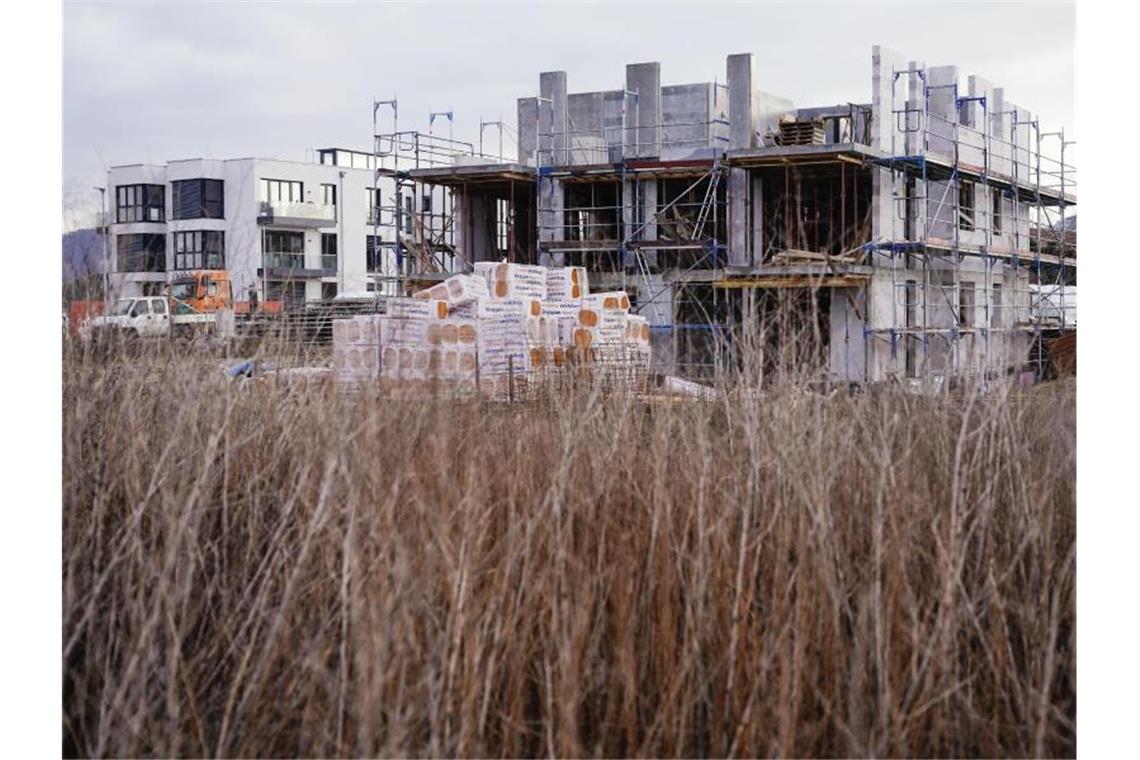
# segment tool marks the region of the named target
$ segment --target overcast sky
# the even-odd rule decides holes
[[[1070,4],[863,3],[791,4],[407,4],[246,2],[66,3],[64,10],[64,214],[67,227],[87,222],[99,199],[92,186],[104,184],[107,166],[205,156],[216,158],[254,156],[306,160],[309,148],[332,146],[369,148],[372,98],[399,98],[401,129],[427,129],[429,110],[455,112],[454,137],[477,143],[479,119],[515,121],[515,99],[537,93],[539,71],[567,70],[570,93],[623,87],[625,63],[660,60],[663,84],[724,80],[727,53],[754,52],[760,89],[790,98],[800,107],[870,101],[871,45],[882,44],[929,65],[958,64],[963,87],[968,74],[978,74],[1005,88],[1007,98],[1040,115],[1044,132],[1065,127],[1067,138],[1074,139],[1074,6]],[[497,150],[498,132],[487,130],[488,153]],[[446,122],[437,121],[437,131],[446,134]]]

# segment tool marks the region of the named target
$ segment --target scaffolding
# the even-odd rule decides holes
[[[690,361],[677,361],[702,375],[701,369],[714,370],[719,352],[714,348],[726,340],[723,298],[711,284],[721,277],[726,260],[727,218],[727,168],[723,160],[728,121],[717,118],[696,121],[666,120],[654,125],[637,123],[638,92],[620,91],[620,125],[595,130],[577,129],[569,117],[566,130],[556,130],[551,99],[536,95],[535,154],[536,262],[551,264],[584,266],[591,274],[591,283],[629,291],[635,314],[664,308],[669,316],[650,325],[656,342],[668,341],[671,357],[688,357]],[[663,154],[680,155],[675,159],[662,158]],[[717,92],[727,87],[714,83]]]
[[[888,183],[880,186],[878,204],[890,203],[889,239],[870,242],[865,247],[873,265],[890,270],[890,319],[865,326],[866,337],[889,346],[890,367],[897,368],[901,349],[904,377],[941,383],[953,378],[972,378],[982,385],[1030,360],[1040,374],[1045,361],[1043,337],[1066,324],[1065,287],[1075,282],[1075,236],[1069,235],[1067,212],[1074,203],[1075,171],[1064,159],[1069,143],[1061,132],[1045,134],[1023,109],[997,110],[987,94],[960,94],[958,83],[932,84],[925,66],[892,70],[891,104],[900,103],[899,87],[907,86],[903,108],[892,108],[889,156],[871,162],[886,170]],[[1059,321],[1041,313],[1037,301],[1060,296]],[[1043,153],[1043,141],[1055,137],[1060,141],[1057,159]]]
[[[456,271],[456,208],[454,195],[448,187],[416,179],[410,172],[427,168],[450,167],[462,162],[473,163],[487,159],[472,143],[454,139],[451,135],[454,118],[453,111],[429,111],[429,131],[399,130],[398,100],[373,100],[371,169],[373,174],[368,220],[372,233],[367,252],[369,275],[378,296],[405,295],[410,283]],[[436,117],[446,117],[449,123],[449,137],[434,134],[433,127]],[[380,132],[380,116],[385,105],[391,108],[391,131]],[[392,190],[386,199],[381,188],[381,179],[390,179]]]
[[[988,382],[1027,363],[1045,364],[1043,338],[1073,326],[1072,286],[1075,282],[1074,169],[1066,160],[1072,145],[1061,132],[1045,132],[1025,110],[1004,107],[1000,91],[971,80],[969,93],[962,93],[949,67],[892,67],[886,110],[855,103],[773,112],[730,151],[724,84],[707,83],[708,109],[649,107],[633,89],[558,96],[558,116],[554,97],[534,97],[533,143],[516,162],[503,159],[503,121],[479,121],[478,146],[431,134],[431,122],[452,112],[430,112],[428,134],[398,130],[396,100],[373,102],[374,176],[392,178],[392,198],[377,199],[371,223],[385,266],[376,275],[377,291],[405,294],[410,283],[485,260],[586,267],[595,290],[626,289],[636,313],[649,316],[656,354],[671,363],[719,370],[726,348],[773,315],[771,305],[787,303],[813,332],[830,381],[929,380],[933,385],[962,377]],[[483,155],[484,131],[499,128],[498,156]],[[391,107],[391,132],[376,128]],[[446,194],[424,202],[426,187]],[[872,121],[886,137],[872,143]]]

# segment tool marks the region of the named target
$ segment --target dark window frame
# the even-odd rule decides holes
[[[382,221],[379,216],[382,203],[382,192],[381,188],[373,187],[366,187],[366,192],[368,204],[366,220],[370,226],[378,226]],[[375,218],[376,224],[372,224]]]
[[[161,233],[132,233],[116,235],[116,272],[145,273],[166,273],[166,236]]]
[[[264,230],[262,238],[262,256],[264,262],[269,262],[271,257],[276,258],[278,262],[266,264],[270,268],[292,268],[299,269],[304,268],[304,258],[305,236],[304,232],[289,230]],[[280,263],[285,260],[289,263]]]
[[[225,231],[213,230],[188,230],[173,232],[171,241],[174,258],[173,271],[189,271],[205,269],[210,270],[225,268]]]
[[[961,328],[971,328],[976,327],[976,287],[974,282],[963,281],[958,284],[958,294],[959,324]]]
[[[224,180],[209,178],[193,178],[182,180],[171,181],[171,193],[172,199],[171,220],[185,220],[206,218],[223,219],[225,210],[224,195]]]
[[[321,233],[321,269],[337,269],[338,244],[338,237],[337,233]]]
[[[125,185],[118,185],[115,189],[116,213],[116,223],[128,223],[139,222],[162,223],[166,221],[165,200],[165,186],[161,184],[137,183]],[[153,219],[150,212],[155,212]]]
[[[958,197],[958,228],[964,231],[973,231],[976,227],[975,183],[967,180],[959,180]]]
[[[366,236],[366,271],[369,273],[375,273],[380,271],[383,260],[383,252],[390,244],[385,242],[382,235],[378,235],[374,236],[370,234]]]
[[[262,177],[259,183],[259,198],[264,203],[304,203],[304,181]],[[280,192],[287,187],[288,193]]]
[[[992,207],[991,211],[992,217],[992,233],[996,235],[1002,234],[1002,202],[1003,194],[1000,188],[994,188],[992,192]]]

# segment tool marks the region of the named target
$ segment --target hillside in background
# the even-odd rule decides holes
[[[96,229],[87,228],[65,233],[62,237],[62,279],[65,284],[103,271],[103,238]]]

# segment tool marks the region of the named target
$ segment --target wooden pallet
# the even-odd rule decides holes
[[[775,143],[780,146],[801,145],[821,145],[825,143],[825,130],[822,120],[810,120],[806,121],[781,121],[778,126],[778,130],[775,136]]]
[[[861,247],[841,254],[829,255],[825,253],[794,249],[779,250],[773,253],[770,260],[772,264],[791,265],[824,263],[839,264],[857,264],[862,257]]]

